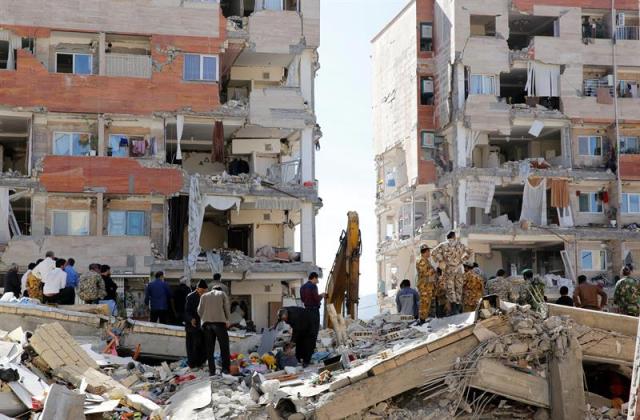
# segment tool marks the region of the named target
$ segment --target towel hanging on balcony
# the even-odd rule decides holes
[[[525,88],[525,90],[529,96],[542,97],[558,97],[559,93],[560,65],[546,64],[529,60],[527,67],[527,82]]]
[[[536,187],[535,185],[534,187],[535,181],[532,182],[528,179],[526,180],[523,195],[522,209],[520,219],[520,221],[527,220],[538,226],[547,226],[547,206],[546,183],[546,179],[542,177]]]
[[[214,125],[213,133],[212,156],[212,161],[224,163],[224,129],[222,121],[216,121]]]

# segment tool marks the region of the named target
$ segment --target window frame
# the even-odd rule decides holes
[[[622,203],[621,210],[622,214],[627,214],[631,215],[636,214],[640,214],[640,193],[624,193],[623,191],[622,196]],[[631,209],[631,204],[630,199],[632,196],[637,198],[638,202],[638,207],[636,211],[630,211]]]
[[[577,137],[578,145],[578,152],[577,150],[579,156],[596,157],[603,157],[603,136],[597,135],[581,135]],[[581,140],[586,140],[590,141],[587,145],[587,149],[590,150],[591,139],[599,140],[599,154],[582,154],[580,144]]]
[[[52,154],[56,156],[91,156],[91,138],[92,134],[88,132],[76,132],[58,131],[54,131],[52,137]],[[73,154],[73,135],[87,135],[89,138],[89,154],[86,155],[82,154]],[[69,150],[72,154],[60,154],[56,153],[56,135],[69,135],[70,141]]]
[[[581,270],[586,271],[606,271],[607,269],[608,258],[607,251],[603,250],[584,249],[580,251],[580,264]],[[590,254],[591,263],[589,267],[583,266],[583,259],[586,254]],[[599,259],[600,265],[599,269],[594,269],[594,262],[595,264],[594,258],[597,253],[599,255]]]
[[[420,52],[433,52],[433,22],[420,22],[419,27],[419,31]],[[431,36],[428,38],[423,36],[423,28],[428,27],[431,29]],[[423,42],[428,45],[423,47]]]
[[[419,85],[420,99],[420,106],[433,106],[435,98],[435,87],[434,80],[432,76],[420,76],[419,79],[420,87]],[[431,91],[429,92],[425,91],[425,82],[431,82]],[[430,94],[432,96],[425,96]]]
[[[91,231],[91,214],[89,210],[73,210],[55,209],[51,209],[51,236],[90,236],[91,234],[90,229]],[[71,224],[69,218],[74,212],[75,214],[79,213],[86,214],[86,223],[87,221],[86,230],[86,234],[73,234],[69,232],[69,227]],[[63,213],[67,215],[67,230],[66,234],[62,235],[56,234],[55,223],[55,219],[56,213]]]
[[[107,236],[121,237],[126,236],[133,236],[137,237],[144,236],[148,236],[146,222],[147,224],[147,216],[145,211],[141,210],[108,210],[107,215]],[[112,233],[110,219],[111,221],[111,213],[124,213],[124,234],[116,234]],[[139,234],[134,234],[130,233],[129,228],[129,215],[137,213],[142,214],[142,232]]]
[[[580,213],[591,214],[604,214],[604,205],[600,201],[599,210],[598,212],[598,203],[597,196],[598,192],[581,192],[578,198],[578,210]],[[588,203],[588,211],[583,211],[583,210],[580,204],[580,200],[582,196],[589,196],[587,203]],[[595,202],[595,212],[593,206]],[[593,202],[592,200],[593,197]]]
[[[487,74],[474,74],[472,72],[469,76],[469,95],[497,96],[498,95],[496,83],[496,76]],[[473,92],[473,83],[474,77],[481,77],[480,89],[480,93]],[[486,89],[487,80],[491,80],[491,92],[487,93]]]
[[[65,74],[71,74],[85,76],[89,75],[93,75],[93,54],[87,53],[79,53],[69,52],[59,51],[61,52],[56,51],[56,57],[54,69],[54,73]],[[72,73],[59,73],[57,66],[57,58],[59,54],[72,55]],[[76,56],[78,55],[89,56],[89,63],[90,73],[76,73],[75,68]]]
[[[623,154],[640,154],[640,137],[636,136],[620,136],[619,142],[620,144],[620,153]],[[626,142],[630,140],[633,140],[635,143],[635,151],[629,152],[625,149],[629,146],[627,146]],[[622,143],[625,142],[625,148],[623,149]]]
[[[219,70],[219,66],[220,62],[219,55],[211,54],[189,53],[184,53],[183,66],[183,81],[190,82],[218,83],[220,78]],[[187,63],[186,56],[199,56],[199,79],[186,79],[186,67]],[[204,71],[204,58],[215,58],[215,75],[214,79],[203,79]]]
[[[433,131],[425,130],[421,130],[420,133],[420,144],[421,148],[426,149],[434,149],[435,147],[435,134]],[[429,140],[430,137],[430,142]]]

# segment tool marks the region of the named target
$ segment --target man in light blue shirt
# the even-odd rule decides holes
[[[67,264],[64,270],[67,274],[66,287],[71,287],[75,289],[78,285],[79,276],[74,267],[76,261],[72,258],[67,259]]]

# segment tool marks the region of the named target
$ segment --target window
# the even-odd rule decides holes
[[[431,23],[420,23],[420,50],[423,51],[428,52],[433,50],[433,38],[432,34],[433,28]]]
[[[91,154],[91,136],[87,133],[74,133],[54,132],[53,153],[56,155],[81,156],[87,156]]]
[[[218,57],[211,55],[185,54],[184,57],[184,80],[191,81],[218,81]]]
[[[625,136],[627,137],[620,137],[620,150],[622,154],[640,154],[640,143],[638,137],[631,137]]]
[[[470,94],[481,95],[496,95],[496,91],[495,76],[479,75],[474,75],[472,74],[470,78],[471,82],[470,87]]]
[[[582,270],[595,271],[606,271],[607,255],[605,250],[585,250],[581,252],[580,256],[581,266]]]
[[[640,213],[640,193],[622,193],[622,213]]]
[[[421,84],[420,90],[421,94],[421,98],[420,101],[421,105],[433,105],[434,99],[434,94],[433,79],[430,77],[423,77],[420,82]]]
[[[578,154],[584,156],[602,156],[602,136],[578,136]]]
[[[145,213],[142,211],[109,211],[108,224],[108,235],[113,236],[145,236]]]
[[[496,16],[476,15],[470,15],[470,36],[496,36]]]
[[[264,2],[263,6],[265,10],[274,10],[279,11],[283,10],[283,0],[264,0]]]
[[[89,211],[61,211],[53,210],[53,216],[52,231],[54,236],[85,236],[89,235]]]
[[[421,130],[421,147],[424,148],[434,148],[435,146],[435,136],[433,132],[431,132],[423,130],[422,132]]]
[[[9,60],[12,53],[11,47],[9,41],[0,40],[0,69],[9,69],[10,65]]]
[[[148,143],[143,136],[131,136],[115,134],[109,135],[109,150],[110,156],[117,157],[142,157],[147,156],[148,148]]]
[[[82,75],[92,74],[92,57],[90,54],[68,53],[56,53],[56,73],[63,73],[84,74]]]
[[[579,198],[579,211],[585,213],[603,213],[603,208],[602,201],[600,200],[597,192],[590,192],[586,193],[580,193]]]

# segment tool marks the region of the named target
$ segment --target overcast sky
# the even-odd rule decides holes
[[[328,276],[337,250],[340,233],[346,227],[348,210],[358,211],[363,239],[363,255],[361,259],[360,295],[375,293],[377,288],[375,253],[377,231],[374,212],[375,204],[375,181],[371,108],[371,48],[370,41],[381,28],[401,10],[408,0],[321,0],[321,43],[319,51],[320,67],[316,81],[316,112],[323,134],[320,151],[316,155],[316,177],[319,181],[320,195],[324,203],[317,219],[317,261],[324,271],[323,285]]]

